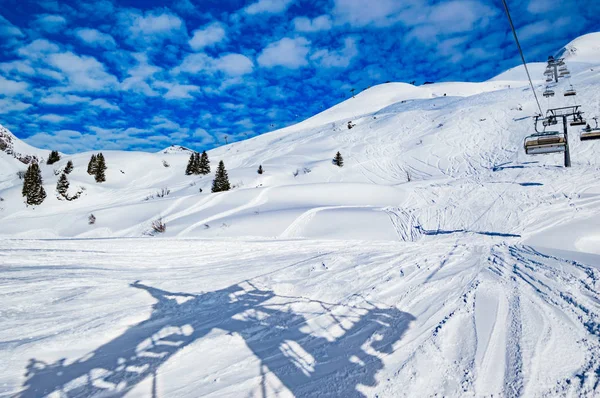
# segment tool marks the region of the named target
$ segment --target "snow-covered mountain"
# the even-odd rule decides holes
[[[521,65],[483,83],[441,83],[415,87],[401,82],[373,87],[297,125],[208,151],[213,173],[205,176],[185,176],[188,148],[172,147],[158,153],[104,152],[108,168],[106,183],[99,184],[86,172],[91,153],[63,155],[59,163],[41,166],[46,190],[50,194],[42,206],[25,207],[17,172],[26,165],[0,151],[0,236],[5,238],[142,238],[137,240],[0,241],[0,262],[29,279],[26,269],[41,260],[35,249],[65,268],[51,271],[68,282],[72,268],[91,276],[96,313],[104,314],[101,325],[87,311],[76,287],[64,287],[68,294],[38,282],[54,294],[42,297],[50,305],[57,299],[113,339],[106,347],[98,338],[71,348],[65,339],[48,337],[58,349],[45,349],[39,332],[31,332],[27,345],[10,345],[9,352],[19,366],[0,372],[0,386],[7,385],[8,394],[24,388],[34,396],[42,387],[56,392],[81,374],[77,372],[97,360],[96,365],[116,379],[115,386],[96,386],[95,394],[118,391],[120,380],[126,391],[142,397],[147,392],[139,383],[164,364],[164,396],[246,396],[269,390],[269,396],[594,396],[600,394],[600,141],[579,141],[580,127],[569,127],[572,168],[562,168],[563,155],[525,156],[522,139],[534,132],[532,117],[538,110]],[[565,59],[573,77],[559,83],[556,97],[543,98],[543,64],[530,64],[531,71],[543,108],[581,104],[586,117],[600,116],[600,33],[583,36],[565,46]],[[176,352],[178,361],[166,361],[175,353],[134,366],[137,377],[119,377],[117,350],[176,335],[185,349]],[[0,341],[10,341],[23,323],[52,333],[94,334],[77,322],[64,319],[64,326],[15,314],[7,331],[0,330]],[[18,373],[24,368],[23,359],[40,349],[49,369],[63,369],[53,380],[72,374],[74,379],[44,384],[43,379],[29,379],[22,387]],[[83,188],[83,195],[73,202],[54,198],[57,174],[71,159],[76,169],[69,176],[72,192]],[[216,293],[205,299],[224,311],[204,306],[203,295],[182,294],[176,304],[199,303],[176,312],[176,318],[161,318],[164,306],[173,305],[180,291]],[[233,190],[210,194],[215,165],[223,159]],[[256,313],[229,314],[244,325],[220,318],[239,302],[230,297],[252,297]],[[198,241],[148,237],[152,222],[162,217],[168,238],[211,238]],[[132,285],[137,291],[148,290],[155,302],[141,293],[122,298],[121,291],[138,278],[161,286],[161,291],[142,284]],[[348,371],[348,366],[328,359],[329,351],[345,353],[365,342],[347,361],[362,370]],[[390,341],[385,333],[361,341],[367,331],[390,322],[398,336]],[[195,341],[196,332],[206,326],[197,319],[222,326],[223,333]],[[273,301],[304,314],[297,331],[288,312],[273,314]],[[27,147],[3,128],[18,152],[47,158],[47,152]],[[194,366],[194,349],[202,348],[202,357],[215,359],[205,370]],[[148,318],[135,310],[148,303],[159,302],[152,308],[153,323],[136,323]],[[11,303],[26,299],[25,281],[12,289]],[[144,334],[149,326],[177,327],[177,331]],[[564,97],[561,92],[572,84],[577,89],[577,97]],[[338,150],[344,158],[344,167],[331,163]],[[372,310],[388,308],[363,325]],[[350,335],[350,341],[331,348],[328,345]],[[18,253],[29,253],[21,267]],[[348,319],[337,324],[336,312]],[[96,216],[95,224],[88,223],[89,214]]]

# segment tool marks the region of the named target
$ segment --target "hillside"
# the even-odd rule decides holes
[[[205,176],[184,176],[189,154],[186,148],[172,147],[158,153],[104,152],[108,168],[106,182],[98,185],[86,171],[91,152],[63,156],[57,164],[41,166],[48,198],[40,207],[25,207],[16,171],[26,168],[19,160],[0,152],[0,250],[0,261],[12,274],[3,280],[5,313],[10,318],[0,333],[0,348],[14,360],[0,367],[0,396],[25,390],[24,398],[54,391],[73,391],[73,396],[113,393],[145,396],[157,379],[162,396],[285,396],[597,396],[600,392],[600,152],[600,141],[579,141],[580,127],[568,128],[573,167],[564,169],[562,155],[526,156],[522,139],[534,132],[532,117],[538,109],[520,66],[483,83],[441,83],[417,87],[400,82],[373,87],[294,126],[208,151],[213,173]],[[600,116],[600,32],[579,38],[565,46],[566,62],[573,76],[557,85],[555,98],[542,98],[544,64],[530,65],[543,108],[581,104],[586,117]],[[55,198],[56,173],[71,159],[76,167],[69,177],[72,192],[82,187],[82,198],[69,202]],[[210,194],[214,171],[219,160],[224,160],[233,189],[228,192]],[[168,229],[160,236],[149,236],[152,222],[161,216]],[[49,152],[30,148],[14,137],[18,151],[44,157]],[[45,362],[24,379],[28,357]],[[344,167],[335,167],[331,161],[337,150],[344,156]],[[575,98],[561,95],[571,84],[578,90]],[[39,302],[27,302],[31,290],[40,291]],[[37,265],[42,262],[52,271],[52,282]],[[163,198],[155,194],[165,187],[171,192]],[[96,216],[96,224],[88,224],[89,214]],[[94,373],[94,383],[81,381]],[[260,164],[266,173],[256,174]]]

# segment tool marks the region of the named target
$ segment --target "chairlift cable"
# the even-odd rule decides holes
[[[537,104],[539,109],[540,115],[543,115],[543,111],[537,96],[525,59],[520,43],[517,36],[516,30],[513,23],[509,10],[506,0],[502,0],[506,14],[508,18],[514,38],[520,54],[530,85]]]

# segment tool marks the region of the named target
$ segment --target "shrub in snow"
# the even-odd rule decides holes
[[[47,163],[49,165],[51,165],[59,161],[60,160],[60,156],[58,152],[56,151],[52,151],[48,158]]]
[[[219,163],[213,182],[212,188],[212,192],[218,192],[227,191],[231,189],[230,182],[229,184],[228,174],[223,163],[222,159]]]
[[[170,194],[170,190],[167,188],[162,188],[161,190],[156,193],[156,197],[162,198],[168,196]]]
[[[258,174],[261,175],[264,173],[264,169],[263,169],[262,165],[259,165],[259,167],[257,171]]]
[[[159,219],[152,221],[152,231],[156,233],[162,233],[166,232],[166,224],[163,220],[161,216]]]
[[[339,167],[343,167],[344,163],[344,162],[343,158],[340,152],[338,151],[332,161],[333,164]]]
[[[299,169],[297,169],[293,172],[293,176],[296,177],[299,175]]]
[[[16,173],[17,177],[21,180],[24,178],[26,171],[21,170]]]
[[[352,121],[349,121],[347,126],[349,130],[353,128],[354,126],[355,128],[355,124],[352,124]]]
[[[33,163],[29,165],[24,177],[24,182],[22,191],[22,195],[26,198],[26,203],[29,205],[39,205],[43,202],[46,197],[46,193],[43,187],[43,182],[40,169],[37,163]]]
[[[88,224],[91,225],[95,224],[96,220],[96,217],[92,214],[90,214],[88,218]]]
[[[163,160],[162,163],[165,168],[169,168],[170,166],[170,165],[167,161]]]

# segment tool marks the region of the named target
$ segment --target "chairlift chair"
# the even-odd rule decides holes
[[[573,116],[573,120],[570,123],[571,126],[580,126],[584,125],[584,127],[587,123],[586,121],[580,113],[577,114]]]
[[[549,83],[553,81],[554,80],[550,77],[549,76],[546,80],[547,83]]]
[[[566,140],[563,133],[556,131],[550,131],[546,132],[536,133],[526,137],[524,141],[524,150],[527,155],[547,154],[564,152],[566,148]]]
[[[589,124],[587,124],[586,128],[584,128],[580,134],[580,139],[581,141],[592,140],[600,139],[600,129],[598,125],[597,117],[593,119],[597,122],[595,128],[591,128]]]
[[[564,94],[565,97],[571,96],[575,96],[576,95],[576,91],[571,84],[570,88],[565,91]]]
[[[555,94],[556,93],[552,90],[548,88],[545,88],[547,89],[543,92],[543,96],[547,98],[549,97],[553,97]]]

